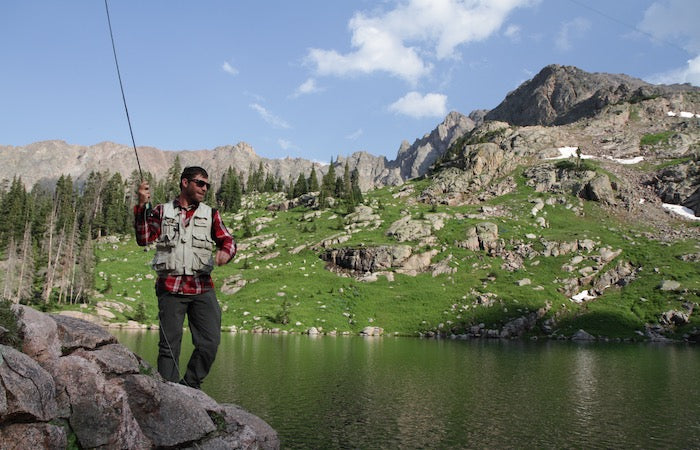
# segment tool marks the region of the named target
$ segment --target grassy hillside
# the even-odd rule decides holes
[[[434,276],[429,272],[413,276],[396,273],[367,282],[327,270],[313,245],[343,231],[345,210],[314,211],[304,208],[278,212],[265,211],[264,207],[275,200],[262,196],[248,198],[249,209],[223,218],[239,242],[239,256],[229,265],[215,269],[214,278],[223,312],[223,325],[241,330],[307,332],[312,326],[324,333],[358,333],[368,326],[382,327],[384,333],[414,336],[427,333],[462,334],[474,328],[501,329],[508,321],[540,311],[536,325],[524,335],[570,336],[580,328],[598,337],[643,339],[648,325],[658,325],[663,312],[697,309],[700,302],[700,274],[697,259],[681,257],[700,253],[697,240],[667,242],[650,239],[644,224],[622,223],[597,203],[536,192],[519,180],[517,191],[476,206],[432,206],[413,201],[427,181],[410,182],[415,186],[414,194],[398,198],[399,187],[385,188],[366,193],[365,201],[382,219],[381,227],[359,229],[347,241],[334,247],[356,247],[398,243],[385,233],[392,223],[406,213],[416,220],[438,212],[446,214],[443,228],[433,231],[433,238],[423,242],[408,242],[417,254],[436,249],[432,264],[444,260],[456,272]],[[95,276],[96,296],[82,311],[95,313],[98,306],[113,313],[112,323],[136,320],[148,324],[158,324],[153,272],[148,265],[153,253],[137,246],[132,236],[124,236],[116,243],[104,241],[95,246],[98,260]],[[628,285],[608,287],[601,296],[580,304],[572,301],[560,289],[572,274],[561,269],[565,266],[573,267],[575,275],[590,273],[590,267],[602,248],[622,251],[592,276],[592,280],[625,261],[637,270],[637,275]],[[527,247],[537,256],[526,258],[516,271],[504,267],[504,259],[480,250],[472,251],[455,244],[466,239],[466,230],[484,221],[495,222],[506,250]],[[541,256],[547,242],[569,242],[588,239],[596,243],[593,250],[554,256]],[[687,324],[663,326],[666,336],[678,338],[700,326],[698,314],[691,314]],[[537,215],[545,217],[550,227],[536,225],[531,208],[538,197],[546,204]],[[681,286],[673,290],[660,290],[663,281],[678,281]],[[677,220],[676,227],[696,227],[695,223]],[[243,286],[237,293],[225,293],[236,283]],[[246,220],[253,235],[244,239]],[[499,211],[495,218],[482,211]]]

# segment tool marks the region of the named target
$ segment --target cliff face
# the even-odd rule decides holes
[[[656,86],[623,74],[589,73],[572,66],[548,65],[535,76],[507,95],[504,101],[484,116],[485,121],[501,121],[520,126],[539,125],[549,126],[569,124],[586,117],[593,117],[607,105],[676,92],[685,89],[694,89],[688,86]]]
[[[19,442],[23,448],[66,448],[70,438],[74,437],[79,448],[180,448],[184,446],[202,448],[253,448],[272,449],[279,448],[278,434],[264,421],[234,405],[219,404],[202,392],[191,388],[163,381],[146,362],[117,342],[115,338],[99,326],[71,317],[44,314],[25,306],[18,306],[25,337],[22,352],[0,344],[0,443]]]

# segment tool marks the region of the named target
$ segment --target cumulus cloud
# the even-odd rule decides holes
[[[297,88],[291,96],[292,98],[296,98],[303,95],[310,94],[322,91],[322,89],[317,85],[316,80],[312,78],[309,78],[299,86]]]
[[[434,93],[430,93],[423,96],[419,92],[412,91],[407,94],[390,105],[388,109],[393,112],[417,118],[432,117],[441,117],[446,115],[447,109],[446,105],[447,99],[446,95]]]
[[[584,37],[586,32],[590,29],[591,23],[587,19],[581,18],[577,18],[573,20],[563,23],[555,40],[555,44],[556,48],[562,51],[569,51],[573,48],[571,41],[574,39],[580,39]]]
[[[688,61],[686,66],[657,74],[647,77],[645,77],[647,81],[657,84],[689,83],[695,86],[700,86],[700,56]]]
[[[354,15],[348,24],[351,34],[352,51],[344,54],[335,50],[311,49],[306,58],[314,66],[319,74],[340,76],[371,73],[379,71],[385,72],[415,84],[420,78],[431,72],[433,65],[425,59],[432,58],[440,60],[457,57],[456,48],[463,44],[486,39],[499,29],[511,11],[518,7],[533,5],[539,0],[410,0],[397,4],[393,10],[371,14],[359,12]]]
[[[258,113],[264,121],[276,128],[290,129],[291,127],[286,121],[276,116],[270,112],[264,107],[257,103],[253,103],[248,106],[252,109]]]
[[[653,3],[645,12],[644,18],[638,26],[640,30],[650,35],[654,38],[672,45],[677,45],[693,56],[684,66],[648,77],[651,82],[668,84],[677,83],[690,83],[700,87],[700,28],[697,24],[700,13],[700,2],[693,0],[667,0]]]
[[[236,75],[239,73],[238,69],[237,69],[229,64],[228,62],[224,62],[222,66],[222,69],[226,72],[232,75]]]

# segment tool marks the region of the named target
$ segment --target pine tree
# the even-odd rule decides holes
[[[6,212],[2,221],[0,221],[0,236],[2,236],[3,242],[7,242],[10,237],[14,238],[15,242],[21,241],[24,231],[25,222],[28,220],[30,212],[27,206],[27,194],[23,183],[20,178],[14,177],[9,190],[3,197],[3,205]]]
[[[342,196],[349,208],[354,208],[355,204],[356,204],[353,196],[349,166],[348,160],[345,160],[344,171],[342,183],[343,188]]]
[[[353,201],[355,205],[362,203],[363,199],[362,192],[359,185],[359,172],[356,166],[351,173],[351,189]]]
[[[320,188],[319,185],[318,178],[315,169],[315,165],[312,164],[312,166],[310,174],[308,180],[308,186],[309,192],[318,192]]]
[[[241,206],[241,202],[242,192],[238,176],[230,166],[222,177],[222,182],[220,187],[216,194],[217,203],[223,212],[237,212]]]
[[[302,173],[299,173],[297,180],[294,186],[293,193],[293,199],[309,192],[307,182],[305,178]]]
[[[326,207],[328,203],[328,199],[335,196],[335,187],[336,179],[334,163],[332,157],[331,159],[327,173],[322,177],[322,182],[320,188],[320,194],[319,203],[322,208]]]
[[[117,172],[107,181],[103,195],[103,202],[101,214],[102,220],[103,235],[108,235],[118,233],[124,233],[127,231],[128,215],[128,210],[125,197],[125,187],[120,174]]]
[[[182,168],[180,160],[178,155],[176,155],[173,164],[169,169],[167,173],[167,177],[165,181],[164,189],[164,193],[165,201],[170,201],[179,195],[180,191],[180,177],[182,172]]]
[[[57,182],[54,198],[54,202],[57,206],[56,223],[56,228],[60,229],[64,227],[71,228],[74,215],[75,205],[75,200],[76,196],[74,191],[72,178],[70,175],[66,176],[61,175]]]

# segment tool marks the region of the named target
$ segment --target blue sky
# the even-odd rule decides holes
[[[508,93],[549,64],[573,65],[590,72],[624,73],[653,83],[700,82],[700,0],[548,0],[264,1],[156,1],[110,0],[109,7],[124,87],[137,145],[170,150],[200,150],[247,141],[259,155],[270,158],[297,157],[323,161],[360,150],[394,159],[402,139],[411,142],[435,128],[449,111],[468,112],[496,107]],[[112,51],[103,0],[10,0],[0,3],[0,145],[22,146],[36,141],[59,139],[75,145],[92,145],[106,140],[131,146]]]

